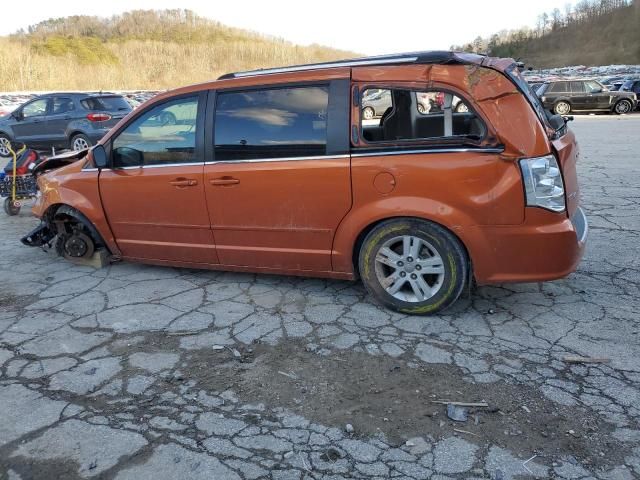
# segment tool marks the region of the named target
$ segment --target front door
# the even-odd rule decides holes
[[[19,118],[14,120],[12,127],[16,142],[24,143],[30,146],[38,146],[47,145],[48,137],[46,130],[46,118],[49,102],[49,98],[41,98],[32,101],[24,105],[17,113],[19,113]]]
[[[205,199],[203,177],[204,136],[202,128],[206,106],[206,93],[182,97],[151,107],[139,115],[111,140],[112,168],[100,172],[100,189],[104,210],[123,257],[180,263],[216,264],[217,260]],[[170,112],[172,121],[167,121]]]
[[[204,177],[207,201],[220,264],[278,270],[315,271],[330,271],[333,236],[340,222],[351,206],[350,160],[348,152],[348,134],[349,89],[348,80],[337,80],[324,84],[219,92],[216,96],[213,161],[206,165]]]

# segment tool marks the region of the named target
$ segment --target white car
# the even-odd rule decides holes
[[[20,106],[20,103],[15,103],[7,99],[0,98],[0,116],[4,116],[9,114],[15,110],[16,108]]]

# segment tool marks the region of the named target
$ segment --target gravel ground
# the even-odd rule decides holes
[[[408,478],[508,479],[513,478],[640,479],[640,248],[640,173],[637,138],[640,117],[578,116],[571,126],[577,133],[582,153],[579,169],[584,204],[591,226],[587,255],[576,273],[558,282],[479,288],[444,314],[425,318],[396,315],[373,304],[358,283],[153,267],[123,263],[100,270],[74,266],[39,250],[22,247],[17,239],[36,223],[26,209],[17,217],[0,216],[0,440],[0,479],[195,479]],[[466,421],[451,421],[440,401],[487,402],[488,407],[469,408]],[[609,364],[569,364],[562,359],[568,355],[608,357]]]

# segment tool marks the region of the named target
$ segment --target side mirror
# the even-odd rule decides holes
[[[106,151],[103,145],[98,144],[92,148],[92,153],[94,164],[98,169],[102,169],[108,167],[108,160],[107,156]]]
[[[590,91],[590,93],[594,94],[596,93],[600,93],[604,90],[602,88],[598,87],[596,88],[592,88]]]
[[[15,111],[11,113],[11,117],[18,121],[22,120],[23,118],[22,112],[20,111]]]

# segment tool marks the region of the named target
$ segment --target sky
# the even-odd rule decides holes
[[[106,0],[2,0],[0,34],[5,35],[50,18],[74,15],[88,15],[107,16],[134,9],[154,9],[177,8],[190,9],[201,15],[229,25],[276,36],[303,45],[315,43],[369,55],[411,51],[444,49],[469,42],[479,35],[484,37],[501,30],[534,25],[539,14],[557,7],[563,12],[566,0],[539,0],[533,1],[513,0],[450,0],[446,2],[430,0],[371,0],[360,2],[345,0],[325,0],[313,2],[302,0],[278,0],[260,1],[238,0]]]

